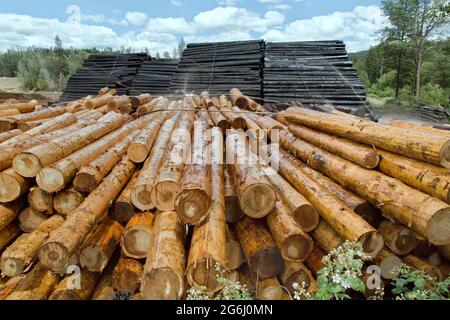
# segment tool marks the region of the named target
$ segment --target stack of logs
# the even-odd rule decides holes
[[[337,111],[328,114],[300,108],[290,108],[274,117],[264,115],[265,109],[235,88],[226,96],[210,97],[208,92],[174,101],[145,94],[134,97],[116,96],[114,90],[103,89],[98,94],[55,107],[36,110],[36,103],[0,105],[0,110],[16,110],[29,113],[5,115],[0,118],[0,264],[3,279],[0,283],[0,299],[19,300],[41,300],[184,299],[189,288],[203,288],[212,293],[222,288],[218,275],[241,281],[257,299],[291,299],[295,283],[303,284],[310,293],[317,289],[316,274],[323,267],[322,257],[346,240],[359,241],[366,255],[379,265],[383,279],[391,279],[402,262],[441,278],[448,274],[450,254],[450,218],[449,195],[450,137],[447,131],[375,124]]]

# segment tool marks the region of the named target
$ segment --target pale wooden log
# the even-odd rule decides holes
[[[380,158],[376,150],[372,147],[349,140],[350,139],[340,138],[304,127],[299,125],[289,125],[289,131],[293,133],[296,136],[326,150],[365,168],[370,169],[376,168],[379,163]]]
[[[285,300],[286,293],[285,290],[276,277],[272,277],[274,278],[260,279],[256,282],[256,298],[259,300]]]
[[[450,137],[441,136],[380,124],[357,118],[345,117],[327,114],[320,112],[299,108],[289,108],[282,114],[288,121],[321,130],[336,135],[352,139],[352,140],[373,145],[382,149],[387,150],[404,155],[408,157],[440,165],[446,167],[450,167]]]
[[[133,216],[135,211],[134,207],[131,202],[131,192],[137,180],[138,172],[135,172],[134,174],[127,184],[118,197],[115,201],[112,210],[112,217],[120,223],[127,223]]]
[[[112,277],[112,284],[115,289],[121,292],[126,292],[131,294],[135,292],[139,288],[141,279],[142,278],[143,268],[142,264],[138,260],[122,257],[121,257],[118,262],[114,269]]]
[[[378,254],[373,261],[375,263],[380,267],[380,275],[385,279],[390,280],[395,279],[398,275],[400,271],[403,262],[400,258],[386,248],[383,248]]]
[[[87,239],[80,251],[80,258],[79,258],[81,267],[86,268],[90,271],[95,272],[102,272],[107,265],[110,257],[111,257],[116,247],[119,243],[123,228],[119,223],[107,217]]]
[[[83,300],[89,300],[95,288],[97,283],[100,276],[99,272],[93,272],[86,270],[82,270],[78,275],[69,275],[62,279],[50,295],[49,294],[48,300],[66,300],[70,301]],[[78,277],[79,275],[79,279],[74,277]]]
[[[143,116],[141,115],[147,114],[154,111],[159,111],[166,110],[169,102],[167,98],[161,98],[160,96],[160,98],[142,105],[137,108],[136,112],[138,116]]]
[[[296,221],[286,205],[280,200],[278,200],[272,212],[267,217],[267,222],[275,241],[280,249],[282,257],[286,261],[302,261],[306,259],[312,251],[314,243],[310,236],[306,233]]]
[[[214,107],[210,107],[208,110],[208,112],[215,125],[220,128],[225,132],[226,130],[231,128],[231,124],[229,122],[223,115],[219,110],[218,108]]]
[[[153,229],[154,235],[152,239],[144,269],[144,276],[141,287],[141,292],[144,300],[171,300],[180,299],[184,291],[185,253],[184,245],[185,231],[183,225],[177,221],[178,218],[176,212],[161,212],[156,215]]]
[[[0,110],[0,117],[6,117],[20,114],[20,111],[17,109],[12,108],[10,109]]]
[[[245,217],[236,223],[236,232],[241,244],[243,252],[252,272],[257,275],[258,278],[264,279],[276,276],[281,272],[283,267],[281,254],[274,241],[270,233],[261,221],[255,220],[248,217]]]
[[[58,215],[54,215],[41,223],[34,231],[20,235],[1,255],[1,269],[3,274],[10,277],[18,276],[31,267],[31,266],[37,259],[38,252],[41,246],[48,237],[49,233],[63,223],[64,219]]]
[[[152,96],[149,94],[147,93],[143,93],[145,94],[140,94],[139,96],[133,97],[131,99],[131,104],[133,108],[137,108],[139,106],[148,102],[152,100]]]
[[[154,121],[153,121],[138,134],[130,144],[127,151],[127,154],[130,159],[131,160],[136,163],[141,163],[145,161],[150,152],[152,148],[156,138],[159,130],[162,124],[166,117],[163,117]]]
[[[314,294],[318,289],[317,284],[310,270],[301,262],[285,261],[283,271],[280,275],[280,281],[288,290],[293,295],[295,290],[292,284],[297,283],[301,288],[302,284],[308,293]]]
[[[422,259],[410,254],[403,257],[403,262],[414,269],[417,269],[423,271],[430,276],[434,278],[434,280],[438,281],[442,280],[442,274],[438,268],[432,265],[426,261]]]
[[[0,110],[5,110],[13,108],[18,110],[22,113],[28,113],[34,111],[37,105],[38,105],[38,101],[34,100],[32,100],[28,102],[22,102],[24,103],[18,102],[10,103],[0,104]]]
[[[235,190],[234,181],[230,171],[227,166],[224,172],[225,194],[225,205],[226,221],[229,223],[234,223],[243,218],[244,214],[240,208],[238,196]]]
[[[54,196],[53,203],[54,208],[60,215],[67,216],[74,212],[79,205],[83,202],[84,196],[74,188],[70,187],[58,193]]]
[[[53,107],[51,108],[47,108],[42,110],[24,114],[15,115],[0,119],[0,131],[8,131],[17,128],[17,123],[23,123],[27,122],[47,119],[54,118],[63,114],[67,111],[65,107]]]
[[[342,244],[344,240],[328,223],[323,220],[321,220],[318,226],[311,234],[315,241],[318,246],[323,250],[328,253]]]
[[[245,258],[242,251],[240,243],[235,234],[231,229],[227,227],[226,230],[226,252],[227,260],[226,258],[225,268],[230,271],[238,269],[241,265],[245,263]]]
[[[228,108],[230,107],[223,108],[221,107],[219,108],[223,116],[227,119],[230,124],[232,128],[245,130],[246,128],[247,130],[247,123],[244,117],[243,117],[240,109],[236,107],[237,108]]]
[[[290,137],[288,134],[283,134],[281,141],[288,149],[314,169],[319,170],[335,180],[345,187],[365,198],[383,211],[385,215],[406,225],[412,230],[426,237],[434,244],[442,245],[450,242],[450,208],[448,204],[442,201],[403,184],[398,180],[373,170],[368,170],[361,167],[301,140]]]
[[[19,285],[23,280],[25,277],[25,275],[22,275],[18,276],[8,279],[4,285],[0,286],[0,300],[3,300],[13,292]]]
[[[1,133],[0,134],[0,143],[1,143],[10,139],[23,133],[22,130],[16,129]]]
[[[0,173],[0,202],[4,203],[11,202],[17,199],[22,195],[26,193],[30,189],[31,180],[24,178],[18,174],[12,167],[1,172]]]
[[[5,248],[13,241],[14,241],[21,232],[20,228],[13,222],[8,225],[2,229],[0,231],[0,251],[1,251]]]
[[[211,100],[209,96],[209,93],[207,91],[203,91],[201,94],[201,96],[203,100],[204,104],[207,107],[205,108],[209,108],[213,106],[214,106],[214,104]]]
[[[148,212],[148,213],[137,214],[132,217],[128,222],[122,233],[120,240],[120,245],[122,250],[122,254],[128,257],[136,259],[142,259],[146,257],[153,235],[153,225],[154,215]]]
[[[446,136],[450,136],[450,132],[446,130],[437,129],[430,126],[425,125],[417,123],[412,123],[412,122],[393,119],[389,123],[390,126],[403,128],[408,129],[416,130],[419,131],[432,134]]]
[[[59,282],[61,278],[59,275],[47,269],[41,264],[39,263],[30,271],[11,294],[7,296],[5,300],[46,300],[51,292],[52,292]]]
[[[28,195],[28,202],[31,208],[32,208],[38,211],[46,213],[51,215],[53,212],[53,195],[48,193],[40,188],[38,187],[32,187],[29,192]]]
[[[113,95],[111,91],[101,96],[96,97],[84,102],[84,106],[88,108],[89,109],[95,109],[108,104],[110,101],[114,99],[114,93]]]
[[[120,163],[116,165],[111,172],[94,191],[90,193],[76,211],[72,213],[62,225],[51,233],[49,238],[42,247],[39,253],[39,260],[48,268],[55,270],[63,266],[68,262],[70,258],[81,245],[91,231],[94,225],[100,221],[105,215],[110,205],[118,195],[135,171],[135,165],[125,156]]]
[[[126,109],[127,108],[131,109],[131,98],[125,95],[121,95],[123,96],[116,97],[112,100],[107,103],[108,107],[110,111],[117,111],[122,110],[122,108]]]
[[[18,223],[21,230],[25,232],[31,232],[37,229],[40,224],[46,220],[47,220],[48,216],[47,214],[41,212],[34,209],[30,207],[28,207],[21,211],[18,216]]]
[[[378,169],[384,173],[394,178],[396,178],[408,185],[440,199],[450,204],[450,171],[441,167],[426,163],[417,160],[411,159],[385,151],[380,151],[381,159]]]
[[[13,162],[13,166],[17,173],[25,177],[35,177],[42,168],[61,159],[91,143],[124,124],[124,116],[112,112],[99,119],[97,123],[78,130],[70,134],[70,136],[64,136],[52,139],[48,142],[32,148],[15,156]]]
[[[27,206],[26,200],[22,198],[10,203],[0,203],[0,230],[4,229],[7,226],[15,219],[21,211],[21,210]]]
[[[230,97],[233,105],[243,109],[250,109],[255,108],[255,102],[243,94],[240,90],[236,88],[232,88],[230,91]]]
[[[405,255],[409,253],[414,249],[416,242],[415,233],[410,230],[406,227],[400,224],[393,223],[385,218],[381,223],[378,229],[383,236],[386,246],[394,253],[398,255]]]

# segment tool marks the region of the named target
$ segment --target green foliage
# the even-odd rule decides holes
[[[217,272],[217,279],[218,283],[222,286],[221,290],[214,294],[207,292],[205,288],[198,289],[194,288],[190,288],[188,292],[187,300],[253,300],[247,289],[245,285],[243,285],[237,281],[233,281],[228,279],[225,272],[218,263],[217,265],[216,263],[215,268]]]
[[[428,105],[434,105],[449,106],[449,89],[445,90],[438,85],[439,84],[435,84],[427,83],[422,89],[420,93],[419,100],[418,99],[419,104]]]
[[[449,277],[442,281],[435,281],[435,279],[431,277],[421,270],[415,270],[405,265],[403,265],[398,276],[392,281],[393,288],[392,293],[396,295],[396,299],[401,300],[446,300],[450,299],[450,277]]]

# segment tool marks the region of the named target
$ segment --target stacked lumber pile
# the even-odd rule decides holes
[[[130,92],[132,94],[149,93],[153,95],[158,95],[167,94],[174,74],[178,67],[179,59],[149,59],[143,63],[137,75],[134,79]]]
[[[342,111],[352,111],[356,110],[365,104],[366,96],[363,84],[357,75],[356,70],[349,59],[345,48],[345,44],[341,41],[307,41],[305,42],[288,42],[276,43],[270,42],[266,44],[264,75],[264,97],[268,103],[278,103],[280,109],[286,109],[286,102],[297,101],[305,105],[330,103]]]
[[[418,116],[420,118],[429,121],[434,121],[441,122],[443,121],[448,122],[450,119],[450,112],[445,108],[441,106],[437,105],[436,106],[430,105],[429,106],[423,105],[414,105],[412,108],[411,113]]]
[[[137,74],[143,62],[148,59],[148,55],[144,53],[139,53],[135,54],[101,55],[90,55],[76,73],[69,78],[68,83],[60,99],[65,102],[78,99],[87,95],[96,95],[99,88],[108,87],[117,89],[119,94],[127,94],[133,80]]]
[[[65,113],[46,116],[47,121],[0,143],[0,267],[6,282],[0,289],[0,299],[108,300],[115,299],[184,299],[189,288],[204,288],[213,294],[222,288],[215,265],[220,264],[227,277],[245,283],[257,299],[290,299],[294,283],[304,283],[309,293],[317,290],[316,275],[322,266],[321,257],[346,240],[359,241],[365,253],[381,265],[383,278],[389,279],[402,261],[440,278],[446,269],[450,242],[449,221],[450,217],[448,171],[449,137],[390,126],[376,125],[343,113],[327,114],[300,108],[290,108],[275,119],[261,114],[265,109],[236,88],[228,96],[190,95],[175,101],[144,94],[137,97],[114,96],[110,93],[61,106]],[[266,161],[269,155],[278,166],[277,170]],[[118,113],[122,106],[131,112]],[[147,113],[139,115],[141,106]],[[281,152],[277,152],[277,143],[281,144]]]
[[[199,94],[204,90],[208,90],[211,95],[227,94],[231,87],[236,86],[240,88],[246,94],[253,97],[262,97],[262,73],[264,61],[264,43],[261,39],[254,41],[244,41],[188,44],[182,55],[179,66],[169,90],[173,93],[194,93]]]

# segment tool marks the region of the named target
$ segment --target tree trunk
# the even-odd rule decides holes
[[[147,185],[147,189],[151,189],[150,195],[152,204],[158,209],[162,211],[171,211],[175,210],[175,200],[178,193],[185,168],[185,164],[189,158],[191,143],[191,134],[194,120],[194,116],[193,112],[187,112],[182,114],[179,122],[173,132],[163,160],[158,172],[157,178],[153,181],[152,186]]]
[[[0,143],[1,143],[10,139],[14,137],[22,134],[23,133],[22,130],[16,129],[6,132],[0,133]],[[0,115],[1,117],[1,113]]]
[[[402,225],[394,223],[386,219],[381,222],[381,223],[378,229],[383,236],[386,246],[393,252],[398,255],[405,255],[409,253],[414,249],[416,242],[415,233],[414,233],[406,227]]]
[[[66,109],[63,107],[54,107],[48,108],[42,110],[24,114],[21,114],[0,119],[0,131],[3,132],[15,129],[17,128],[17,124],[20,123],[31,121],[53,118],[60,115],[65,113]]]
[[[226,130],[231,129],[231,125],[229,121],[223,115],[219,110],[218,108],[214,107],[210,107],[208,110],[209,114],[215,125],[216,126],[222,129],[223,132],[226,132]]]
[[[99,119],[97,123],[78,130],[70,134],[53,139],[46,143],[34,147],[15,156],[13,162],[13,166],[17,173],[25,177],[34,178],[42,168],[63,158],[100,138],[110,132],[123,125],[124,121],[124,117],[118,114],[112,112]]]
[[[359,165],[364,168],[371,169],[376,168],[380,160],[377,152],[374,148],[344,138],[340,138],[313,130],[302,126],[289,124],[289,131],[299,138],[312,144]]]
[[[283,267],[281,254],[275,243],[275,242],[270,233],[261,221],[246,217],[236,223],[236,232],[241,244],[244,254],[252,272],[256,275],[258,279],[265,279],[275,277],[282,272]]]
[[[38,101],[34,100],[31,100],[31,101],[23,103],[18,102],[16,103],[8,103],[0,104],[0,110],[4,110],[13,108],[18,110],[22,113],[26,113],[33,112],[38,104]]]
[[[230,271],[238,269],[244,262],[245,264],[245,259],[238,239],[234,232],[227,227],[226,230],[226,246],[225,244],[226,252],[226,256],[227,256],[225,264],[225,268]]]
[[[447,223],[450,219],[450,208],[447,203],[427,195],[405,185],[399,181],[373,170],[364,169],[350,162],[300,140],[293,139],[290,144],[292,152],[313,168],[321,171],[342,185],[370,201],[373,205],[379,207],[388,216],[406,225],[416,232],[424,236],[434,244],[440,245],[450,243],[450,236]]]
[[[119,223],[109,218],[106,218],[87,239],[80,251],[80,264],[82,268],[86,268],[90,271],[95,272],[102,272],[106,266],[116,247],[119,243],[123,228]]]
[[[118,262],[114,269],[112,277],[112,285],[117,291],[130,293],[131,294],[135,292],[139,287],[142,276],[143,270],[143,266],[138,260],[121,257]]]
[[[17,276],[9,279],[5,284],[0,287],[0,300],[3,300],[8,296],[18,287],[25,277],[25,275],[20,275],[22,276]]]
[[[142,94],[138,95],[140,96],[132,97],[131,100],[131,105],[135,108],[152,100],[152,96],[150,94],[146,93]]]
[[[311,234],[315,241],[318,246],[327,253],[340,246],[344,241],[344,240],[328,223],[323,220],[321,220],[317,228]]]
[[[184,292],[185,254],[184,242],[185,238],[185,229],[183,225],[178,222],[178,215],[174,212],[161,212],[156,215],[153,229],[154,233],[148,253],[146,263],[144,267],[144,275],[141,287],[141,292],[144,300],[177,300],[181,298]]]
[[[51,215],[53,212],[53,198],[52,194],[50,194],[38,187],[35,187],[31,188],[28,194],[28,200],[30,207],[38,211]]]
[[[21,232],[20,228],[14,223],[10,223],[9,225],[0,230],[0,251],[1,251],[5,248],[13,241],[14,241]]]
[[[270,301],[279,300],[285,300],[286,294],[285,290],[276,277],[272,277],[274,278],[269,278],[257,281],[256,286],[256,298],[259,300],[272,300]]]
[[[409,130],[375,123],[358,118],[345,117],[327,114],[316,111],[299,108],[289,108],[283,114],[288,121],[299,124],[330,133],[331,134],[351,139],[362,143],[371,144],[382,149],[388,150],[412,158],[444,166],[445,167],[450,167],[450,137],[435,136],[427,135]]]
[[[59,282],[61,277],[49,270],[39,263],[29,272],[16,288],[5,300],[46,300],[51,292],[52,292]]]
[[[162,125],[151,151],[140,172],[131,195],[131,200],[134,206],[142,211],[154,209],[154,205],[151,201],[151,197],[150,197],[154,182],[158,174],[161,164],[166,152],[171,136],[180,116],[179,111],[175,116],[168,120]]]
[[[84,103],[85,107],[86,107],[89,109],[95,109],[108,104],[108,103],[114,99],[114,95],[108,92],[108,93],[105,94],[101,96],[96,97],[85,102]]]
[[[285,261],[283,271],[280,276],[281,283],[288,289],[291,294],[294,294],[295,288],[294,290],[293,284],[296,283],[301,287],[303,284],[308,293],[314,294],[317,290],[317,284],[310,270],[301,262],[292,262]]]
[[[407,121],[399,120],[394,119],[389,122],[389,125],[407,129],[409,129],[423,132],[436,135],[450,136],[450,131],[435,128],[430,125],[415,123]]]
[[[84,196],[74,188],[70,186],[70,188],[64,190],[56,194],[53,200],[53,204],[54,208],[60,215],[67,216],[73,213],[76,209],[84,200]]]
[[[131,202],[131,192],[135,185],[138,175],[138,171],[136,171],[125,187],[121,192],[117,199],[115,201],[112,210],[112,217],[120,223],[127,223],[131,219],[135,212],[135,209]]]
[[[414,269],[422,270],[423,271],[430,276],[434,278],[435,281],[441,281],[443,277],[439,269],[439,268],[436,267],[430,264],[426,261],[422,259],[412,255],[408,255],[404,257],[403,258],[403,262]]]
[[[234,223],[238,221],[243,218],[244,214],[240,208],[237,194],[235,190],[234,183],[232,176],[228,167],[226,167],[224,172],[225,202],[225,207],[226,221],[229,223]]]
[[[0,203],[0,230],[2,230],[12,222],[18,215],[21,211],[21,210],[27,206],[25,199],[21,198],[11,203]]]
[[[110,259],[108,265],[102,273],[99,281],[91,296],[91,300],[114,300],[115,296],[115,291],[112,284],[112,277],[114,269],[118,262],[119,256],[116,252]]]
[[[373,261],[375,263],[380,267],[380,274],[384,279],[391,280],[396,278],[400,272],[401,267],[403,262],[400,258],[387,249],[383,248],[375,258]]]
[[[296,221],[286,205],[280,200],[278,200],[273,211],[267,216],[267,222],[275,241],[280,249],[283,259],[287,261],[302,261],[306,259],[312,251],[314,243],[310,236],[304,231]]]
[[[0,202],[5,203],[11,202],[17,199],[22,195],[26,193],[30,189],[31,180],[24,178],[18,174],[12,167],[0,173]]]
[[[48,237],[50,232],[60,226],[65,221],[60,215],[55,215],[42,222],[33,232],[23,234],[16,239],[1,255],[1,269],[3,274],[10,277],[18,276],[28,269],[37,259],[37,255],[41,246]]]
[[[149,248],[153,235],[153,228],[154,215],[150,213],[135,214],[128,222],[126,226],[123,231],[120,241],[121,248],[122,250],[122,254],[128,257],[136,259],[142,259],[146,257],[148,252]]]
[[[241,110],[239,108],[235,109],[236,108],[230,109],[232,108],[220,108],[220,110],[223,116],[227,119],[230,124],[232,128],[245,130],[247,128],[247,124],[245,119],[246,118],[242,117],[241,113],[237,113]]]
[[[96,272],[92,272],[87,270],[82,270],[79,275],[69,275],[62,279],[53,291],[48,298],[48,300],[67,300],[71,301],[84,300],[89,300],[91,296],[94,291],[100,276],[100,274]],[[79,276],[79,282],[78,284],[76,278],[74,278]],[[79,287],[76,286],[79,284]]]
[[[166,117],[163,117],[152,122],[138,134],[130,144],[128,148],[127,154],[130,159],[131,160],[136,163],[141,163],[145,161],[150,152],[152,148],[156,138],[159,130],[162,124]]]
[[[116,112],[120,110],[128,108],[131,110],[131,100],[129,96],[123,95],[124,96],[117,97],[110,101],[109,101],[107,105],[108,105],[110,111],[114,111]]]
[[[80,246],[85,238],[91,231],[93,226],[101,220],[105,215],[110,205],[118,195],[135,171],[135,165],[125,156],[119,164],[115,166],[111,172],[94,191],[90,193],[79,207],[68,218],[60,227],[53,231],[49,238],[42,247],[39,253],[39,260],[48,268],[54,270],[64,266],[70,258]]]
[[[28,207],[20,212],[17,219],[20,229],[24,232],[31,232],[37,229],[39,225],[43,222],[48,219],[48,215],[45,214],[30,207]]]
[[[316,278],[318,273],[323,267],[324,269],[325,265],[322,260],[326,254],[323,250],[316,245],[314,245],[314,247],[311,253],[306,259],[304,263],[311,272]]]

